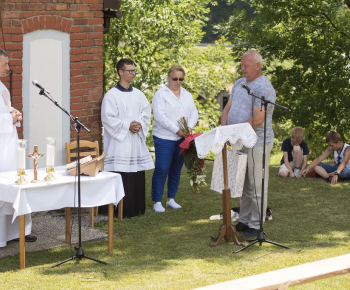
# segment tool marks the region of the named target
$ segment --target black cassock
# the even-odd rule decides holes
[[[132,172],[128,173],[122,172],[115,172],[120,174],[122,178],[125,194],[123,201],[123,218],[135,217],[136,216],[145,214],[146,203],[145,198],[145,171],[140,171],[138,172]],[[108,213],[108,205],[104,205],[99,207],[99,213]],[[115,209],[115,216],[117,216],[119,204]]]

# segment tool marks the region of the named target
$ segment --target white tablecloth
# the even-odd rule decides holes
[[[210,150],[215,154],[221,153],[225,143],[229,140],[234,150],[240,150],[244,146],[248,148],[252,148],[256,144],[257,136],[255,132],[249,123],[242,123],[240,124],[221,126],[213,129],[199,136],[195,139],[196,148],[198,157],[202,159],[209,154]]]
[[[25,178],[29,183],[24,185],[15,185],[15,181],[18,179],[17,172],[8,172],[0,173],[0,214],[13,214],[13,220],[18,216],[34,212],[44,211],[58,209],[68,207],[78,207],[78,177],[68,175],[65,171],[65,166],[55,167],[55,171],[53,174],[57,180],[47,182],[42,180],[47,174],[44,169],[38,169],[38,179],[40,182],[34,183],[30,183],[33,178],[33,170],[27,170]],[[81,175],[81,207],[93,207],[112,203],[116,205],[125,196],[122,180],[120,174],[108,172],[100,172],[94,177]]]
[[[252,148],[256,144],[257,136],[255,132],[249,123],[243,123],[239,124],[222,126],[215,128],[201,135],[195,139],[198,158],[203,158],[210,153],[210,149],[215,154],[215,158],[211,183],[211,189],[221,193],[224,188],[223,166],[222,155],[221,153],[227,141],[231,142],[232,150],[227,150],[227,157],[228,185],[231,192],[231,197],[241,197],[244,183],[247,163],[247,155],[237,155],[236,151],[241,149],[244,146],[248,148]]]
[[[247,164],[247,154],[239,151],[234,151],[230,149],[227,149],[227,161],[228,183],[228,188],[230,189],[231,197],[234,198],[240,197],[242,196]],[[215,155],[215,159],[213,167],[211,184],[210,189],[217,192],[221,193],[225,189],[224,186],[223,167],[222,154]]]

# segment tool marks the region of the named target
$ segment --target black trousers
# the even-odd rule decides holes
[[[132,172],[128,173],[122,172],[115,172],[121,174],[122,179],[125,193],[123,200],[123,218],[132,217],[139,215],[144,215],[146,206],[145,195],[145,171],[141,171],[137,172]],[[108,213],[108,205],[104,205],[99,207],[99,212],[104,213]],[[115,209],[115,217],[117,214],[119,205]]]

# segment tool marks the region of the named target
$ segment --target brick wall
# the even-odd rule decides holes
[[[12,82],[12,101],[15,108],[22,110],[22,69],[23,47],[23,35],[36,30],[45,29],[52,29],[62,31],[70,34],[70,66],[71,114],[78,117],[82,123],[92,130],[90,135],[81,129],[81,138],[89,140],[97,140],[101,143],[101,130],[100,111],[103,92],[103,0],[4,0],[0,0],[0,48],[5,49],[9,55],[11,67],[13,71]],[[71,129],[71,140],[77,136],[75,130]],[[9,76],[4,82],[10,89]],[[23,133],[20,127],[18,136],[23,139]]]

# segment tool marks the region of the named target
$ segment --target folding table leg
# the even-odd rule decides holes
[[[114,210],[114,206],[113,204],[109,204],[108,209],[108,252],[113,252],[113,228]]]
[[[66,232],[65,237],[67,245],[68,244],[70,244],[71,240],[71,230],[70,226],[71,222],[71,208],[68,207],[66,208],[65,209],[66,228]]]
[[[20,269],[25,269],[25,215],[21,215],[19,218],[19,253],[20,265]]]

